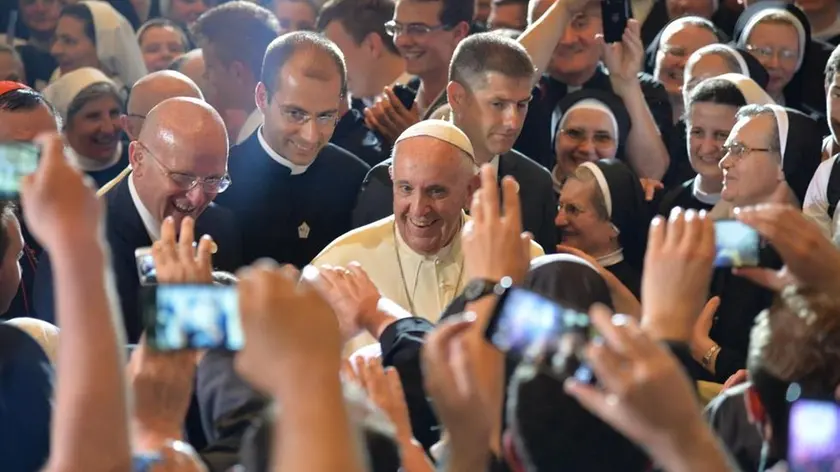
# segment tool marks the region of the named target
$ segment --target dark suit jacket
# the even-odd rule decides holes
[[[128,343],[135,343],[139,340],[142,330],[138,297],[140,286],[134,253],[136,249],[150,246],[152,242],[131,197],[127,180],[123,180],[117,186],[104,196],[107,204],[106,215],[106,235],[111,254],[111,262],[116,281]],[[196,220],[196,235],[210,234],[218,245],[218,253],[214,255],[214,265],[222,270],[233,271],[240,267],[241,255],[241,247],[232,214],[227,210],[212,204]],[[51,267],[48,254],[44,252],[39,263],[35,278],[34,299],[35,312],[38,318],[55,323],[54,295]]]
[[[557,211],[557,201],[554,193],[550,174],[546,169],[516,150],[512,150],[500,156],[499,169],[499,179],[509,175],[515,178],[520,185],[523,229],[533,234],[536,242],[540,244],[547,254],[554,252],[556,243],[556,230],[554,223]],[[393,160],[389,159],[373,167],[365,178],[353,215],[353,226],[360,227],[393,214],[393,203],[392,182],[388,169]]]

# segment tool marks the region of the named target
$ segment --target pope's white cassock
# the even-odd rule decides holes
[[[391,216],[354,230],[338,238],[325,248],[311,263],[317,267],[325,265],[346,267],[351,262],[358,262],[370,277],[383,296],[393,301],[414,315],[436,322],[449,303],[462,292],[467,282],[460,234],[447,246],[434,255],[423,255],[412,250],[403,240],[396,226],[395,217]],[[427,120],[410,127],[397,141],[416,136],[428,136],[443,140],[473,155],[473,149],[467,137],[455,126],[441,120]],[[345,353],[352,352],[359,348],[377,342],[369,334],[363,334],[350,341],[345,348]],[[543,250],[538,244],[532,243],[531,258],[543,255]],[[463,214],[463,223],[470,218]]]

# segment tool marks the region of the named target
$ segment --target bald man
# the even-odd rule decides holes
[[[186,75],[176,71],[164,70],[149,74],[138,81],[132,88],[127,107],[126,114],[121,117],[122,127],[131,139],[136,139],[150,110],[166,99],[178,97],[186,97],[204,100],[204,96],[198,85]]]
[[[196,236],[211,235],[219,248],[212,262],[221,270],[234,271],[240,266],[240,246],[232,213],[211,203],[216,195],[226,190],[230,182],[227,172],[228,140],[222,119],[214,109],[200,99],[179,97],[165,100],[150,111],[136,141],[131,142],[128,150],[133,172],[104,195],[107,207],[106,234],[110,246],[113,270],[115,274],[128,342],[137,342],[143,329],[138,304],[139,280],[135,257],[135,249],[148,247],[160,237],[160,227],[164,218],[173,217],[178,228],[184,217],[196,218]],[[35,306],[39,318],[54,321],[51,268],[48,258],[44,257],[39,265],[35,282]]]

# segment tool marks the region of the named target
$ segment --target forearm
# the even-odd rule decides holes
[[[637,79],[632,84],[615,86],[614,89],[621,98],[627,109],[630,118],[633,125],[629,133],[626,149],[628,162],[639,177],[659,180],[663,177],[669,165],[669,155],[661,137],[655,121],[642,92],[641,86]]]
[[[108,256],[100,242],[92,240],[89,244],[52,252],[52,261],[55,284],[57,317],[62,331],[58,354],[62,367],[58,369],[56,404],[52,432],[53,445],[49,470],[116,470],[130,467],[131,459],[128,429],[128,412],[123,370],[125,364],[123,349],[124,337],[113,277],[108,264]]]
[[[342,392],[337,365],[334,370],[318,368],[314,373],[311,364],[304,379],[289,379],[291,385],[274,395],[282,406],[282,413],[276,417],[274,441],[272,470],[287,472],[327,471],[340,470],[350,472],[362,472],[363,466],[357,433],[352,427]]]
[[[526,50],[531,57],[535,68],[533,83],[537,83],[549,64],[555,48],[557,44],[563,36],[571,20],[571,15],[559,0],[551,6],[542,17],[535,21],[519,36],[518,41]]]
[[[485,333],[496,304],[498,300],[498,296],[490,295],[468,305],[466,311],[475,313],[476,317],[472,331],[466,341],[471,344],[466,349],[474,349],[479,353],[474,358],[483,360],[480,365],[475,366],[479,388],[487,394],[488,408],[487,414],[492,418],[490,441],[490,450],[498,455],[502,453],[500,441],[502,432],[502,414],[504,406],[504,354],[486,340]]]
[[[389,299],[382,297],[377,304],[376,311],[364,317],[362,324],[366,331],[376,339],[379,339],[387,327],[393,323],[401,319],[413,317],[414,315],[410,313]]]

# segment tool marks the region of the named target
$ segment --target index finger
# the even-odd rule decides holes
[[[490,164],[485,164],[480,168],[481,190],[479,204],[479,208],[482,214],[481,221],[491,224],[499,219],[499,210],[500,206],[496,176],[496,172]]]
[[[194,232],[195,222],[193,218],[186,216],[181,222],[181,228],[178,240],[178,254],[181,264],[189,266],[193,263],[195,258],[194,241]]]
[[[502,183],[502,195],[504,211],[504,219],[516,228],[517,233],[522,232],[521,208],[519,192],[519,185],[513,177],[509,176],[504,176]]]

